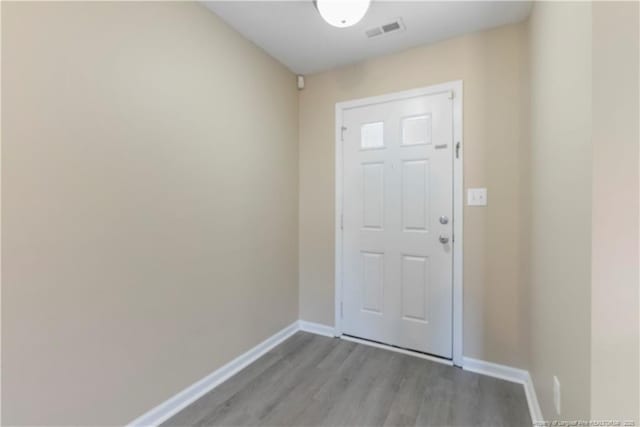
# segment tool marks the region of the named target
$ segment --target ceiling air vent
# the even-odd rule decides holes
[[[365,31],[367,38],[371,38],[376,37],[395,32],[402,32],[405,28],[404,24],[401,18],[399,18],[394,21],[380,26],[371,28]]]

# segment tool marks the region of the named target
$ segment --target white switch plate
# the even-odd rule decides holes
[[[467,205],[469,206],[487,206],[487,188],[468,188]]]

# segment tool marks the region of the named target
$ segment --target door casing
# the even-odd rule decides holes
[[[453,258],[453,335],[452,340],[453,346],[452,359],[454,366],[462,366],[463,362],[463,205],[464,201],[463,192],[463,98],[463,80],[459,80],[410,90],[336,103],[335,112],[335,336],[339,337],[343,335],[342,324],[342,279],[343,261],[342,244],[343,236],[342,223],[343,201],[342,118],[345,109],[405,99],[420,96],[449,92],[453,92],[453,141],[454,145],[453,172]]]

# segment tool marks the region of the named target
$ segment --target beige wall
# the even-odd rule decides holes
[[[639,360],[639,303],[638,286],[640,278],[638,270],[639,197],[638,150],[640,137],[639,126],[640,115],[639,100],[639,63],[640,59],[639,6],[637,2],[599,2],[593,4],[593,172],[592,260],[591,379],[591,417],[595,419],[620,419],[640,421]]]
[[[298,318],[297,271],[297,94],[294,75],[236,33],[198,3],[2,3],[2,265],[2,420],[4,425],[115,425],[130,421]]]
[[[589,419],[590,376],[591,193],[592,166],[591,123],[591,3],[535,2],[529,22],[531,89],[530,200],[530,258],[531,350],[530,370],[543,413],[546,419]],[[552,403],[554,374],[560,379],[562,395],[562,414],[557,416]]]
[[[464,355],[519,367],[527,367],[528,341],[527,313],[521,266],[524,243],[521,238],[523,204],[520,189],[524,178],[521,146],[526,136],[526,57],[525,24],[520,24],[465,36],[383,57],[328,72],[307,76],[305,89],[300,92],[299,152],[300,158],[299,242],[300,254],[300,317],[305,320],[333,325],[334,313],[334,111],[336,102],[436,84],[459,79],[464,81],[465,187],[488,187],[489,206],[485,208],[464,208],[464,263],[465,286],[464,297]]]

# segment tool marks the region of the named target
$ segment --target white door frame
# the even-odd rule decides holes
[[[343,334],[342,325],[342,271],[343,253],[342,249],[343,233],[342,227],[343,193],[342,122],[343,112],[347,109],[409,98],[446,92],[453,92],[453,140],[454,144],[453,167],[453,261],[453,335],[452,339],[453,347],[453,365],[462,366],[463,362],[463,185],[463,128],[462,124],[463,86],[462,80],[458,80],[436,85],[400,92],[336,103],[335,114],[335,336],[339,337]]]

